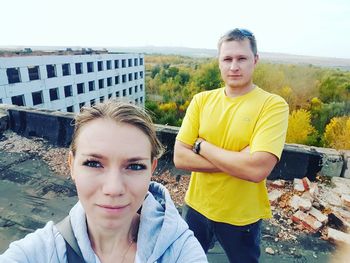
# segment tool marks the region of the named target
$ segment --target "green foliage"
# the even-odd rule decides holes
[[[321,100],[327,103],[334,102],[350,101],[350,74],[349,72],[345,72],[335,71],[336,72],[331,72],[325,75],[322,80],[320,86],[319,91],[320,89],[320,96]]]

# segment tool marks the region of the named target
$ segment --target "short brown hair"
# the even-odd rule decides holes
[[[257,55],[257,45],[256,40],[254,34],[250,31],[246,29],[234,28],[236,29],[231,30],[226,33],[219,39],[218,44],[218,51],[220,54],[220,49],[223,42],[236,41],[243,41],[246,39],[250,40],[249,41],[250,45],[252,51],[255,56]]]
[[[74,131],[70,148],[74,156],[76,152],[76,141],[80,131],[83,126],[89,122],[96,119],[102,118],[106,119],[110,119],[118,123],[123,123],[128,124],[140,129],[148,138],[151,144],[151,159],[158,158],[163,154],[164,150],[163,146],[157,137],[155,127],[150,116],[146,111],[146,110],[130,103],[123,102],[112,99],[95,105],[90,107],[83,107],[81,111],[75,118]]]

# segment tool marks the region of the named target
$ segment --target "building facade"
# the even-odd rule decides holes
[[[145,74],[144,61],[144,55],[135,53],[98,53],[92,52],[88,54],[84,54],[71,52],[71,54],[63,54],[16,56],[0,57],[0,103],[42,108],[67,112],[78,112],[82,106],[87,106],[96,104],[110,98],[118,98],[143,106],[145,101],[145,83],[144,78]]]

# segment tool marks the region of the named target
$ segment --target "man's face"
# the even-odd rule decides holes
[[[247,39],[241,41],[231,41],[223,42],[220,49],[219,54],[219,67],[221,72],[221,76],[224,81],[227,88],[244,88],[249,87],[252,82],[253,73],[258,60],[258,56],[254,55],[251,49],[249,40]]]

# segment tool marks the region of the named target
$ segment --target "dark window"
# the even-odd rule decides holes
[[[64,91],[65,97],[71,97],[72,95],[72,86],[70,85],[66,85],[68,86],[64,86]]]
[[[134,66],[138,66],[138,59],[136,58],[134,58]]]
[[[28,72],[30,81],[31,80],[36,80],[40,79],[39,72],[39,66],[30,66],[32,67],[28,67]]]
[[[50,101],[58,100],[59,99],[58,88],[53,88],[49,90],[50,97]]]
[[[93,100],[90,100],[90,106],[94,106],[95,104],[95,99],[91,99]]]
[[[138,78],[138,73],[136,72],[134,72],[134,79],[137,80]]]
[[[62,70],[63,76],[66,76],[71,74],[70,69],[70,64],[62,64]]]
[[[119,60],[114,60],[114,66],[115,68],[119,68]]]
[[[143,97],[140,97],[140,103],[143,103]]]
[[[129,87],[129,95],[133,94],[132,93],[132,87]]]
[[[87,62],[87,69],[88,73],[93,72],[94,72],[94,67],[93,62]]]
[[[107,86],[112,86],[112,77],[108,77],[110,78],[107,78]]]
[[[123,89],[123,97],[127,96],[126,95],[126,89]]]
[[[69,106],[68,108],[67,106],[67,112],[74,112],[74,107],[73,106]]]
[[[81,102],[83,103],[79,103],[79,108],[81,109],[83,106],[84,108],[85,102]]]
[[[13,105],[21,106],[25,106],[24,95],[20,95],[18,96],[13,96],[11,99]]]
[[[115,93],[117,98],[118,97],[120,96],[120,92],[118,91]]]
[[[123,74],[122,77],[122,83],[125,83],[126,81],[126,74]]]
[[[126,59],[122,59],[122,68],[125,68],[126,66]]]
[[[77,94],[81,94],[84,93],[84,83],[78,83],[77,86]]]
[[[107,70],[110,70],[112,67],[112,62],[113,61],[109,60],[107,62]]]
[[[132,59],[128,59],[128,67],[132,67]]]
[[[103,89],[104,87],[104,79],[100,79],[99,82],[99,89]]]
[[[33,92],[32,95],[33,105],[35,105],[42,104],[43,102],[42,95],[42,91],[37,91],[39,92]]]
[[[135,104],[138,104],[138,99],[136,97],[135,102]]]
[[[103,69],[103,61],[98,61],[98,71],[102,71]]]
[[[53,64],[49,64],[51,65],[46,65],[47,72],[47,76],[48,78],[52,78],[57,76],[56,73],[56,66]]]
[[[95,90],[95,81],[89,81],[88,83],[89,87],[89,91],[91,91]]]
[[[20,73],[20,72],[19,68],[7,68],[7,71],[6,69],[9,84],[21,82]],[[17,97],[16,95],[15,97]],[[16,103],[15,105],[17,105]]]
[[[112,96],[112,94],[108,94],[108,95],[109,100]]]
[[[119,75],[117,76],[115,76],[115,85],[119,84]]]
[[[83,72],[82,63],[75,63],[75,66],[76,74],[82,74]]]
[[[140,84],[140,91],[144,90],[143,89],[143,84]]]
[[[132,81],[133,80],[132,77],[132,73],[129,73],[128,76],[128,81]]]
[[[1,98],[0,99],[0,104],[4,103],[3,102]]]
[[[143,58],[140,58],[140,65],[143,65]]]
[[[139,92],[138,91],[138,86],[135,86],[134,89],[135,89],[135,93]]]
[[[100,99],[101,104],[104,100],[104,96],[101,96]]]
[[[140,73],[140,77],[142,80],[143,76],[143,71],[138,72]]]

